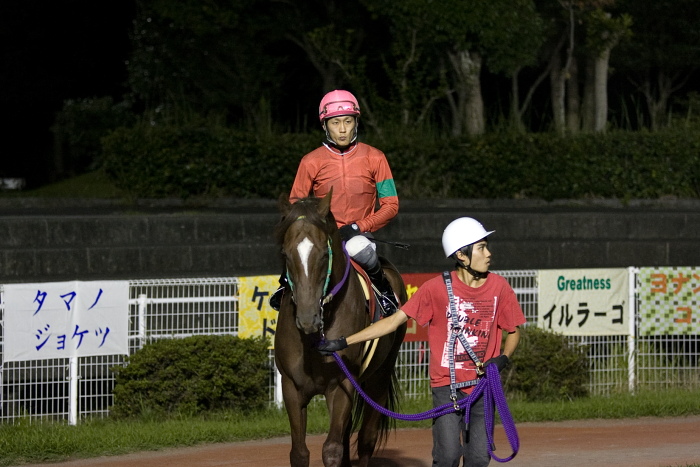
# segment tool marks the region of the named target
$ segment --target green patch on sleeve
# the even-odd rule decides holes
[[[377,182],[376,186],[379,198],[381,198],[393,196],[397,196],[397,193],[394,181],[393,179],[389,179]]]

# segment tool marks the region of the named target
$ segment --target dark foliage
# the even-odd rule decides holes
[[[530,134],[491,134],[480,137],[453,139],[383,137],[381,142],[373,143],[387,154],[401,198],[564,199],[602,198],[633,199],[654,199],[666,196],[693,198],[700,197],[700,132],[679,129],[656,132],[613,132],[598,135],[558,136],[552,133]],[[215,126],[182,125],[178,126],[120,128],[103,140],[104,166],[119,187],[135,198],[208,196],[253,197],[275,199],[281,194],[288,193],[301,157],[320,145],[321,134],[288,134],[262,135]]]
[[[191,415],[213,410],[228,409],[244,411],[261,408],[267,403],[269,378],[268,341],[262,338],[244,339],[232,336],[194,336],[181,339],[163,339],[147,345],[129,358],[127,366],[116,369],[116,382],[114,390],[114,404],[110,410],[111,415],[118,417],[136,416],[146,413],[159,415],[182,414]]]
[[[569,343],[565,337],[533,326],[527,326],[522,329],[521,339],[517,350],[511,359],[511,364],[502,374],[505,390],[530,401],[548,401],[569,400],[587,396],[588,372],[586,348]]]

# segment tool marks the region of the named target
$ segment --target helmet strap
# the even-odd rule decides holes
[[[456,261],[456,266],[461,268],[465,270],[477,280],[486,278],[488,274],[488,271],[482,272],[477,271],[472,268],[470,264],[466,264],[461,260],[457,258],[457,252],[455,252],[454,257]],[[460,251],[468,258],[471,264],[472,248],[473,244],[471,244],[458,251]]]

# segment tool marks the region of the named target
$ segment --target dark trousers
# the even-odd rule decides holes
[[[441,416],[433,420],[432,432],[433,436],[433,466],[446,467],[459,467],[463,457],[463,467],[484,467],[489,465],[490,460],[484,415],[484,399],[481,395],[471,407],[469,425],[465,427],[464,412],[456,412]],[[449,385],[444,387],[432,388],[433,403],[434,407],[440,406],[451,402]],[[458,390],[458,399],[469,397]]]

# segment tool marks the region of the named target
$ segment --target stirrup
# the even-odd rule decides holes
[[[387,317],[392,315],[399,309],[398,301],[394,293],[390,291],[383,293],[378,290],[375,290],[375,295],[380,308],[380,312],[383,317]]]

